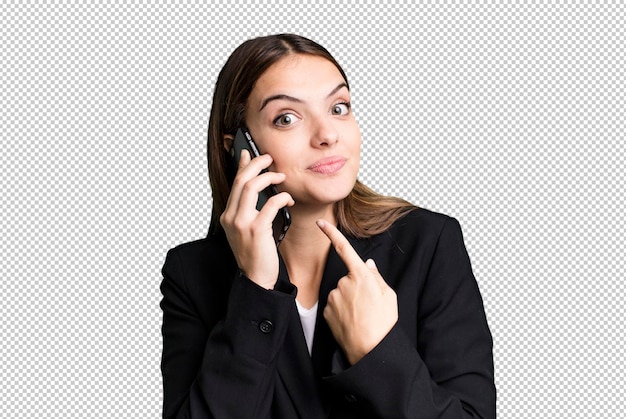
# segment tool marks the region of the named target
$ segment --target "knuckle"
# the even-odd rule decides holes
[[[350,285],[350,281],[348,277],[344,276],[338,281],[336,288],[337,294],[342,293],[344,293]]]
[[[391,301],[397,302],[397,294],[394,289],[389,288],[388,293],[389,291],[389,297]]]
[[[246,223],[242,220],[239,218],[237,218],[230,223],[235,229],[240,231],[244,229],[245,228],[247,223]]]
[[[330,309],[329,305],[325,305],[327,306],[323,309],[323,314],[324,318],[328,320],[331,316],[331,307]]]
[[[249,193],[253,191],[254,191],[253,185],[251,181],[244,183],[242,187],[243,193]]]
[[[241,188],[245,183],[243,179],[242,179],[239,174],[238,176],[236,176],[233,182],[233,189],[237,188]]]
[[[338,297],[339,292],[340,292],[337,287],[329,292],[328,297],[327,299],[328,303],[325,309],[325,312],[327,308],[328,310],[329,304],[332,305],[334,305],[335,304]]]
[[[279,200],[278,195],[273,195],[275,196],[271,196],[266,202],[263,207],[263,209],[267,207],[272,209],[279,208]]]
[[[220,223],[223,227],[226,226],[228,226],[232,224],[232,217],[230,217],[228,213],[226,211],[221,214],[219,219]]]
[[[278,194],[273,196],[269,198],[266,204],[267,205],[269,206],[275,211],[285,206],[288,200],[288,197],[282,194]]]
[[[263,231],[263,230],[262,226],[258,223],[253,223],[249,226],[250,230],[250,234],[253,236],[259,236]]]
[[[336,290],[340,291],[344,290],[345,286],[345,276],[338,281],[336,286]]]

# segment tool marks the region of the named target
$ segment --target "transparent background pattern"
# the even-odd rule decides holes
[[[0,416],[10,418],[90,417],[119,418],[160,417],[162,398],[160,369],[160,270],[168,248],[206,235],[211,205],[205,161],[205,133],[216,74],[234,48],[247,38],[278,32],[295,32],[312,38],[328,48],[345,68],[352,85],[355,111],[364,135],[361,180],[383,193],[400,196],[426,208],[452,215],[461,221],[494,338],[499,418],[625,418],[625,186],[624,163],[626,24],[624,2],[492,2],[488,4],[384,2],[368,6],[353,2],[238,2],[178,5],[137,3],[71,5],[3,2],[0,8],[1,69],[0,74],[1,149],[0,210],[2,301],[0,308]]]

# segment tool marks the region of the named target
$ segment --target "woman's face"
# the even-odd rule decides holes
[[[286,57],[272,65],[257,81],[248,99],[246,110],[246,123],[261,152],[270,154],[274,160],[270,170],[286,173],[286,180],[278,188],[290,193],[298,205],[325,205],[334,203],[346,197],[354,186],[359,168],[361,136],[359,128],[351,110],[350,93],[341,74],[333,63],[321,57],[302,54],[295,54]]]

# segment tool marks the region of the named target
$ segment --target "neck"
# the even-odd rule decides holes
[[[323,219],[331,223],[336,223],[336,218],[334,214],[334,207],[331,205],[315,208],[304,208],[296,206],[290,208],[292,221],[291,225],[283,241],[280,246],[282,256],[287,262],[289,254],[306,252],[307,255],[314,255],[318,253],[326,254],[329,248],[330,242],[326,235],[317,227],[316,220]],[[303,262],[303,260],[299,260],[298,263]]]
[[[330,241],[322,231],[316,226],[316,220],[322,218],[331,223],[336,223],[333,206],[329,206],[317,208],[300,208],[296,205],[290,209],[292,217],[292,223],[284,239],[279,248],[289,274],[290,280],[298,289],[297,299],[305,307],[312,307],[318,299],[319,289],[330,245]]]

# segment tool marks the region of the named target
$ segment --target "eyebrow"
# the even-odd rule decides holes
[[[295,97],[284,94],[273,95],[268,97],[264,99],[259,110],[260,111],[270,102],[276,100],[286,100],[297,103],[302,103],[302,100]],[[336,86],[327,96],[327,98],[333,95],[343,88],[349,89],[347,84],[344,82]]]

